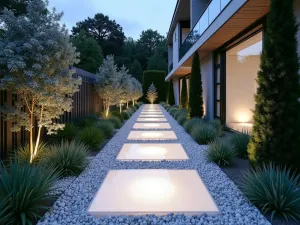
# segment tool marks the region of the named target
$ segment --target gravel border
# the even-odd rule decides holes
[[[235,185],[222,171],[216,164],[212,163],[208,164],[205,159],[207,146],[198,145],[170,115],[160,106],[165,116],[170,124],[178,139],[173,141],[128,141],[127,137],[140,113],[144,106],[142,106],[122,127],[119,131],[106,145],[102,150],[92,161],[82,174],[76,178],[39,222],[39,225],[49,224],[53,225],[76,224],[90,224],[113,225],[117,224],[124,225],[174,224],[181,225],[205,224],[228,225],[240,225],[244,224],[259,225],[270,224],[270,222],[262,215],[258,209],[249,202]],[[87,210],[94,196],[110,169],[196,169],[201,177],[207,188],[221,211],[221,215],[215,216],[209,216],[205,215],[192,217],[179,214],[178,215],[170,214],[166,216],[158,217],[154,215],[140,216],[130,216],[108,217],[96,218],[87,214]],[[190,160],[182,161],[160,161],[144,162],[128,161],[124,162],[115,160],[124,142],[125,143],[181,143]]]

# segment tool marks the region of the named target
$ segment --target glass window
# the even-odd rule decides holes
[[[220,68],[217,68],[216,73],[216,83],[220,83]]]
[[[216,102],[216,117],[220,117],[220,102]]]
[[[216,100],[220,100],[220,85],[217,85],[216,88]]]
[[[255,107],[255,103],[254,96],[256,92],[257,85],[256,82],[257,74],[259,70],[260,66],[260,57],[262,50],[262,32],[259,32],[232,48],[226,52],[226,123],[252,123],[253,112],[252,111]]]
[[[212,23],[212,22],[219,14],[221,10],[220,7],[220,0],[212,0],[208,8],[209,12],[209,24]]]

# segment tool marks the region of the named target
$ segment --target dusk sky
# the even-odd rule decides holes
[[[165,36],[168,31],[169,27],[177,0],[49,0],[49,5],[52,9],[54,6],[58,12],[64,11],[64,15],[61,22],[65,23],[69,30],[79,21],[81,21],[89,17],[93,17],[97,13],[102,13],[109,16],[110,19],[113,19],[122,26],[126,37],[132,37],[137,40],[142,31],[150,28],[157,31],[161,34]]]

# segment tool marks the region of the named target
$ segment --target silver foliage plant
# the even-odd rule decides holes
[[[104,115],[107,118],[109,114],[110,107],[114,105],[119,105],[121,111],[122,104],[127,103],[127,106],[129,101],[135,101],[142,96],[142,87],[139,81],[138,81],[129,74],[125,66],[123,66],[119,69],[118,69],[113,56],[109,54],[104,60],[103,64],[101,65],[97,74],[98,76],[98,80],[96,85],[96,89],[100,97],[103,99],[104,109],[105,110]]]
[[[69,69],[70,66],[78,62],[78,54],[70,42],[68,32],[65,26],[61,26],[59,23],[63,13],[56,13],[55,8],[51,11],[47,10],[48,2],[41,0],[33,0],[28,3],[27,12],[24,16],[16,17],[13,12],[6,9],[1,13],[0,19],[5,33],[0,38],[0,64],[3,69],[4,75],[0,82],[0,88],[9,90],[18,95],[16,105],[8,110],[7,119],[14,122],[12,131],[18,131],[23,125],[30,134],[30,161],[32,161],[37,153],[42,127],[47,128],[49,134],[55,133],[58,129],[62,129],[65,125],[56,123],[54,119],[58,119],[65,111],[70,111],[72,107],[72,97],[74,93],[78,91],[81,83],[81,78],[73,78],[74,71]],[[33,127],[37,119],[38,133],[36,140],[33,140]]]

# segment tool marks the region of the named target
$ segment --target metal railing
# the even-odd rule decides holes
[[[185,55],[196,42],[202,35],[204,32],[217,17],[228,4],[231,0],[211,0],[210,2],[196,24],[195,25],[191,30],[189,34],[185,40],[182,44],[179,49],[179,60]]]

